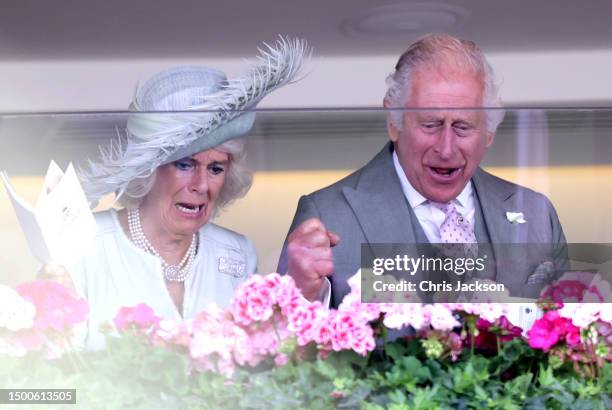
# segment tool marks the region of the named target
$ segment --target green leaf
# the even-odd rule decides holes
[[[540,386],[545,387],[550,387],[558,383],[554,376],[552,367],[546,367],[545,369],[543,365],[541,365],[539,374],[538,379]]]
[[[439,386],[434,386],[431,388],[422,388],[418,389],[414,392],[412,404],[412,408],[415,410],[428,410],[440,408],[436,398],[438,397],[439,390]]]
[[[487,401],[489,398],[489,396],[487,392],[479,385],[475,385],[474,387],[474,391],[476,399],[482,401]]]
[[[330,380],[331,380],[335,379],[338,375],[338,373],[335,367],[331,364],[325,361],[319,360],[317,360],[316,365],[316,369],[319,374],[325,377]]]
[[[385,353],[392,359],[396,362],[400,360],[404,355],[406,355],[407,350],[408,350],[406,346],[404,346],[399,343],[388,343],[385,347]]]
[[[389,392],[389,398],[393,404],[406,404],[407,400],[407,399],[406,395],[403,390],[399,389],[396,389]]]

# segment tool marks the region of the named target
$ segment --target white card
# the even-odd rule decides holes
[[[64,174],[55,162],[51,160],[36,206],[33,207],[17,195],[5,172],[0,172],[0,176],[10,197],[18,219],[27,239],[31,252],[41,263],[55,263],[67,266],[77,261],[93,243],[97,230],[97,226],[73,166],[70,163]]]

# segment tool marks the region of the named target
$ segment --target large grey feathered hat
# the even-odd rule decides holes
[[[89,171],[80,170],[79,176],[88,200],[95,204],[104,195],[115,192],[117,200],[124,192],[131,180],[148,177],[160,166],[217,146],[229,140],[243,136],[249,132],[254,122],[255,112],[251,111],[263,97],[272,91],[295,80],[305,58],[311,52],[305,40],[280,37],[274,44],[260,47],[256,62],[245,75],[230,80],[220,71],[205,67],[185,66],[172,68],[158,73],[137,89],[130,110],[136,112],[129,115],[124,138],[113,141],[107,149],[101,149],[101,162],[89,162]],[[172,113],[160,113],[168,110]]]

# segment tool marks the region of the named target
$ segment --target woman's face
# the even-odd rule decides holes
[[[147,224],[155,224],[152,228],[157,229],[158,234],[169,234],[173,236],[180,236],[191,235],[196,232],[209,221],[214,212],[216,201],[223,186],[230,163],[230,155],[214,149],[210,149],[162,166],[158,168],[156,179],[151,190],[144,199],[140,207]]]

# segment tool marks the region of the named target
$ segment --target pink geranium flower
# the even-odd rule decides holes
[[[533,348],[541,349],[547,351],[559,341],[560,335],[553,323],[547,320],[540,319],[534,323],[532,327],[528,332],[528,337],[529,345]]]
[[[17,287],[17,290],[22,297],[34,304],[36,312],[33,328],[38,330],[45,331],[48,329],[53,329],[60,332],[69,330],[76,324],[85,320],[89,309],[85,300],[74,297],[70,291],[65,287],[52,281],[39,280],[22,284]]]
[[[280,354],[278,354],[274,359],[276,366],[285,366],[289,361],[289,359],[287,355],[282,353]]]
[[[570,319],[560,317],[558,311],[553,310],[545,313],[543,317],[537,320],[527,334],[529,345],[533,348],[538,348],[547,351],[557,344],[560,341],[565,340],[570,346],[574,346],[580,343],[580,329],[573,325]]]
[[[271,318],[274,312],[274,306],[277,300],[277,294],[276,290],[280,287],[280,276],[276,274],[265,276],[255,275],[250,278],[241,286],[236,291],[233,298],[231,306],[231,311],[236,322],[245,325],[260,321],[265,321]]]
[[[314,332],[317,327],[317,322],[328,319],[325,313],[325,309],[319,301],[309,304],[303,304],[298,306],[293,309],[288,317],[288,329],[296,334],[298,345],[303,346],[313,341],[315,336]]]
[[[145,330],[159,323],[160,318],[154,315],[153,309],[145,304],[141,303],[133,307],[122,307],[114,318],[114,323],[118,330],[122,331],[134,327],[140,330]]]

